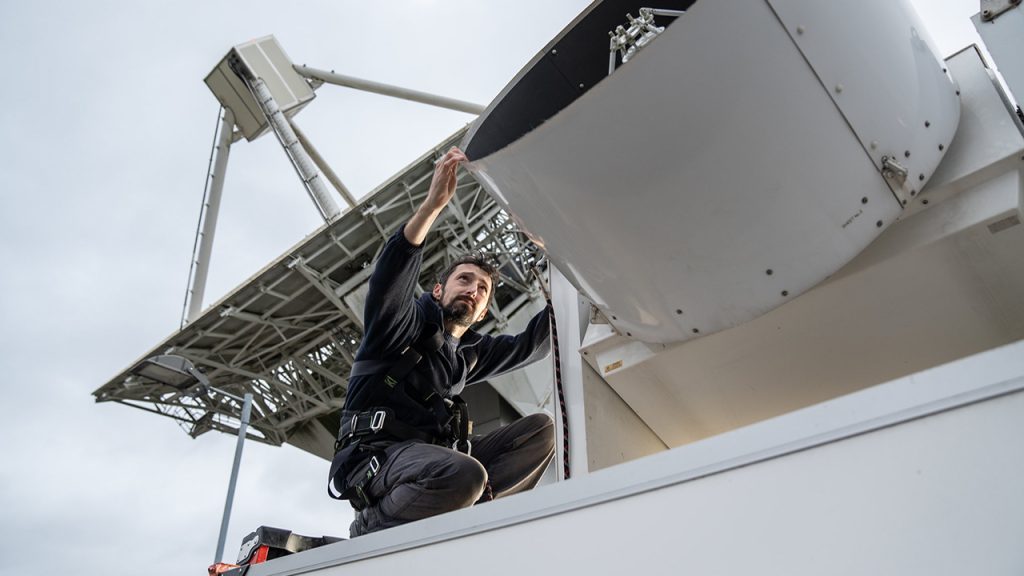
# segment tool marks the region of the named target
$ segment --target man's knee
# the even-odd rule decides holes
[[[484,492],[488,479],[487,471],[482,464],[475,459],[456,452],[453,452],[445,467],[442,477],[437,479],[438,482],[445,484],[447,489],[462,502],[456,508],[468,506],[477,501]]]
[[[524,429],[534,431],[529,436],[529,441],[535,443],[549,451],[553,451],[555,444],[555,436],[554,423],[551,417],[544,413],[536,413],[522,418]]]
[[[458,475],[461,480],[463,488],[468,492],[475,493],[474,500],[479,496],[487,482],[487,471],[481,463],[474,459],[469,457],[459,459],[459,471]]]

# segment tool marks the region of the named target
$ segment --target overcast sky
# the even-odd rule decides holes
[[[170,420],[115,404],[94,405],[90,393],[174,331],[178,325],[218,105],[201,80],[233,44],[274,33],[294,62],[486,105],[540,48],[589,3],[584,0],[398,0],[386,3],[336,1],[300,2],[179,0],[175,2],[0,0],[0,68],[5,76],[0,97],[3,130],[0,142],[0,364],[3,414],[0,431],[0,574],[201,574],[213,557],[235,438],[213,432],[193,440]],[[206,299],[212,303],[322,224],[275,139],[265,138],[232,147]],[[355,195],[365,194],[473,118],[468,115],[328,86],[296,119]],[[327,463],[291,447],[273,448],[247,443],[225,557],[234,558],[242,536],[262,523],[309,535],[346,535],[350,511],[324,494]],[[968,17],[979,8],[976,0],[917,0],[943,55],[975,41]]]

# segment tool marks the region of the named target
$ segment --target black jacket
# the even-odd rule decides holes
[[[402,422],[434,435],[442,435],[447,415],[443,400],[460,393],[466,386],[513,370],[545,357],[549,347],[549,318],[545,309],[532,318],[526,329],[521,334],[492,336],[467,330],[459,341],[444,332],[444,344],[439,351],[424,356],[393,390],[383,383],[384,373],[350,377],[343,414],[350,414],[376,407],[389,407]],[[389,239],[376,263],[370,279],[364,311],[364,335],[355,358],[357,362],[374,361],[395,362],[406,347],[428,334],[443,330],[441,308],[429,292],[414,298],[422,260],[422,249],[407,242],[402,227]],[[343,469],[352,470],[366,455],[350,449],[344,449],[335,456],[331,469],[331,479]],[[467,371],[467,357],[474,354],[476,363]]]

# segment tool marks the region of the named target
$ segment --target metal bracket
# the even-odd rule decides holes
[[[677,17],[683,15],[684,11],[647,8],[640,8],[638,18],[634,18],[630,13],[625,14],[628,21],[628,26],[618,25],[615,30],[608,33],[610,38],[609,53],[609,75],[613,73],[616,67],[617,57],[621,59],[623,65],[639,51],[665,30],[664,26],[659,27],[654,25],[655,16]]]
[[[908,175],[908,170],[893,159],[887,156],[883,156],[882,161],[883,170],[882,174],[885,179],[901,187],[905,182]]]
[[[904,207],[909,202],[909,196],[906,187],[906,183],[908,175],[908,170],[893,158],[888,156],[883,156],[881,160],[882,166],[882,175],[899,201]]]
[[[1021,0],[980,0],[980,9],[982,21],[991,22],[1005,12],[1019,6]]]

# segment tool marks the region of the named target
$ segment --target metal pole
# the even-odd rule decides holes
[[[194,321],[202,310],[205,289],[218,216],[220,203],[232,139],[234,120],[233,114],[230,109],[224,108],[218,140],[210,190],[204,210],[203,224],[193,283],[190,289],[189,308],[187,314],[188,323]]]
[[[568,434],[572,444],[569,456],[569,463],[573,477],[580,478],[588,473],[586,426],[587,419],[585,410],[582,355],[568,352],[561,355],[561,373],[566,413],[568,417]],[[581,343],[578,293],[566,277],[553,265],[549,265],[550,275],[549,283],[553,309],[556,317],[560,349],[566,351],[576,351]],[[556,401],[559,411],[555,413],[561,418],[561,405]],[[562,435],[557,435],[558,442],[562,442]],[[555,426],[560,432],[561,426]]]
[[[247,427],[250,419],[253,396],[252,392],[247,392],[244,396],[242,412],[232,469],[227,493],[214,563],[220,562],[222,559],[237,479]]]
[[[468,102],[423,92],[375,82],[308,67],[304,65],[294,65],[293,68],[302,76],[332,84],[417,102],[467,113],[477,115],[481,114],[486,108],[478,104]]]
[[[290,124],[263,80],[254,76],[249,82],[255,97],[262,107],[270,125],[281,143],[319,211],[326,222],[332,221],[342,213],[328,191],[318,171],[300,142]]]
[[[300,143],[310,156],[313,161],[320,169],[329,181],[348,204],[350,208],[356,206],[356,201],[347,188],[329,165],[319,153],[293,119],[287,119]]]

